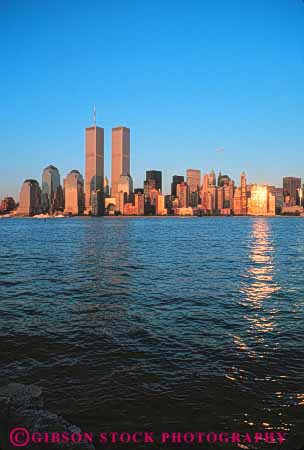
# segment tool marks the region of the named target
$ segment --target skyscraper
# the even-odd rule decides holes
[[[187,169],[186,173],[187,175],[187,183],[189,187],[189,206],[193,207],[197,207],[199,202],[199,191],[201,183],[201,171],[197,169]]]
[[[187,183],[189,187],[190,192],[198,192],[199,189],[201,184],[201,171],[198,169],[187,169],[186,173],[187,177]]]
[[[156,214],[162,216],[167,215],[167,210],[165,207],[165,196],[159,193],[158,194],[156,204]]]
[[[148,170],[150,171],[146,171],[146,181],[149,182],[150,182],[150,187],[153,183],[154,188],[162,192],[162,173],[161,171],[153,170]]]
[[[276,212],[275,203],[275,196],[271,192],[271,188],[265,185],[251,185],[249,187],[250,195],[248,199],[248,215],[274,216]]]
[[[53,212],[62,208],[63,207],[62,188],[60,182],[60,174],[57,168],[52,165],[50,165],[44,169],[42,175],[42,207],[45,212],[49,211]]]
[[[36,180],[32,179],[28,179],[23,182],[20,193],[19,198],[19,206],[17,212],[17,214],[29,216],[35,215],[41,213],[41,190],[39,184]]]
[[[247,185],[246,176],[244,172],[242,172],[241,175],[241,215],[247,215]]]
[[[239,187],[238,186],[235,190],[234,194],[232,207],[234,215],[242,215],[242,202],[241,198],[242,198],[241,188]]]
[[[189,205],[189,188],[187,183],[185,182],[183,182],[177,185],[177,190],[178,204],[179,208],[187,208]]]
[[[99,127],[98,128],[95,123],[93,127],[86,128],[85,133],[86,140],[85,145],[85,206],[87,214],[99,215],[103,213],[104,205],[104,160],[104,129]]]
[[[269,190],[275,198],[276,214],[280,214],[282,209],[284,205],[284,195],[283,188],[278,188],[274,186],[269,186],[268,188]]]
[[[183,182],[184,182],[184,176],[177,175],[173,175],[172,179],[171,188],[171,195],[175,197],[177,196],[177,190],[176,192],[177,186],[177,185]]]
[[[14,198],[12,197],[7,196],[2,199],[0,206],[0,211],[3,212],[8,212],[12,211],[16,208],[16,204]]]
[[[209,175],[208,178],[208,183],[209,187],[216,186],[216,177],[215,172],[212,168],[212,170]]]
[[[299,205],[299,189],[301,189],[301,178],[295,177],[284,177],[283,180],[283,188],[285,201],[288,206],[292,206]]]
[[[82,214],[84,210],[84,183],[82,175],[80,174],[78,170],[72,170],[66,177],[64,181],[64,187],[65,207],[64,212],[68,214],[77,215]]]
[[[118,186],[121,182],[120,177],[125,177],[130,177],[130,128],[119,126],[112,129],[112,163],[111,186],[111,197],[118,198],[119,191]]]

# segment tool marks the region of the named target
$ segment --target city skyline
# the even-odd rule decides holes
[[[32,178],[40,178],[40,168],[54,163],[65,175],[76,166],[84,174],[82,129],[84,123],[90,124],[91,105],[96,102],[98,122],[105,130],[105,172],[110,178],[110,136],[112,126],[122,124],[132,130],[133,173],[135,186],[142,185],[145,170],[151,168],[162,169],[165,191],[169,193],[171,176],[190,166],[204,171],[210,168],[229,172],[234,179],[244,168],[257,183],[269,183],[277,185],[286,173],[302,177],[304,165],[302,114],[304,95],[302,87],[304,74],[304,29],[303,24],[304,6],[301,0],[287,0],[247,2],[236,0],[221,3],[221,8],[212,1],[181,3],[172,8],[170,3],[130,1],[127,7],[121,0],[113,4],[93,1],[91,8],[70,1],[45,4],[12,0],[1,5],[0,24],[2,61],[0,75],[0,148],[1,160],[6,162],[6,169],[0,179],[0,195],[17,195],[25,172]],[[126,38],[124,30],[127,26],[129,32]],[[118,7],[122,13],[118,17],[116,13]]]
[[[130,154],[130,128],[123,125],[115,126],[108,130],[94,123],[96,116],[95,106],[94,104],[93,120],[92,124],[85,128],[84,142],[85,154],[88,148],[87,142],[90,142],[89,148],[93,146],[90,135],[96,130],[100,148],[99,153],[100,167],[102,167],[103,177],[107,179],[112,187],[113,167],[118,166],[124,168],[121,175],[128,172],[136,180],[143,180],[137,184],[133,183],[134,188],[140,188],[144,186],[145,177],[145,173],[151,171],[160,171],[162,178],[162,192],[165,196],[171,193],[171,185],[173,176],[183,176],[185,181],[187,181],[187,173],[192,171],[201,173],[201,184],[203,184],[203,175],[207,174],[211,171],[222,174],[228,173],[232,179],[238,179],[239,175],[231,166],[226,170],[219,168],[210,167],[205,169],[200,166],[195,168],[184,167],[179,172],[171,170],[169,171],[164,171],[159,163],[152,164],[153,169],[146,168],[142,174],[137,174],[132,171],[132,165],[133,159]],[[246,169],[242,168],[240,173],[245,172],[247,177],[249,176],[250,184],[268,185],[272,186],[283,187],[283,182],[284,178],[298,178],[303,179],[303,176],[294,173],[287,175],[284,171],[276,184],[269,181],[273,179],[271,170],[266,176],[261,183],[250,176],[250,172]],[[86,178],[86,157],[83,158],[83,148],[82,151],[82,162],[81,167],[70,166],[65,174],[57,163],[48,161],[43,170],[45,171],[50,168],[58,169],[63,178],[68,175],[71,171],[76,170]],[[8,197],[19,198],[20,186],[16,186],[11,192],[1,191],[1,177],[0,180],[0,198]],[[41,168],[37,177],[27,177],[27,179],[41,180]],[[111,131],[110,142],[105,142],[104,136],[107,134],[109,136]],[[119,146],[121,147],[120,157],[121,161],[118,164],[119,157],[117,153]],[[107,173],[105,160],[108,160],[110,165]],[[225,149],[217,149],[216,153],[222,153]],[[86,200],[86,207],[88,208],[90,200]],[[116,149],[115,158],[113,158],[113,149]],[[23,175],[20,185],[26,179]],[[117,137],[120,131],[122,135]],[[122,151],[126,148],[126,154]],[[112,164],[113,160],[117,163]],[[236,172],[236,176],[232,175]],[[95,139],[95,146],[97,145]],[[43,182],[41,185],[43,189]]]
[[[304,185],[301,179],[290,175],[282,177],[282,185],[278,186],[267,183],[261,184],[252,181],[248,184],[246,172],[241,171],[239,182],[226,173],[219,171],[217,175],[214,170],[202,174],[201,169],[188,168],[183,170],[186,175],[176,174],[172,176],[171,190],[169,194],[164,192],[162,171],[154,169],[146,170],[146,177],[142,186],[134,186],[131,172],[131,149],[130,140],[131,130],[123,126],[112,127],[112,142],[111,163],[112,175],[110,183],[104,172],[104,129],[96,125],[96,110],[94,105],[93,125],[85,128],[85,146],[84,151],[85,177],[77,169],[73,169],[61,180],[60,171],[52,164],[42,169],[41,184],[35,179],[27,178],[23,181],[17,202],[9,195],[1,200],[0,212],[18,216],[87,215],[99,216],[104,215],[156,215],[160,216],[173,215],[201,216],[208,215],[236,216],[259,215],[270,216],[281,215],[304,215]]]

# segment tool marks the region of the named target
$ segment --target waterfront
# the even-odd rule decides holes
[[[285,448],[300,448],[304,443],[303,425],[304,391],[303,297],[304,221],[293,218],[184,218],[177,220],[168,217],[161,220],[146,218],[79,218],[55,220],[3,219],[0,225],[0,287],[1,376],[1,384],[13,381],[38,384],[43,387],[48,407],[87,430],[125,430],[184,431],[211,430],[258,431],[270,429],[290,432],[290,438]]]

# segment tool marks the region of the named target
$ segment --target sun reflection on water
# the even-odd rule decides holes
[[[252,306],[260,307],[262,302],[276,292],[280,290],[280,288],[273,280],[274,267],[273,256],[275,250],[272,239],[272,231],[268,220],[259,218],[254,221],[251,237],[249,257],[250,261],[245,273],[244,272],[243,277],[246,281],[242,285],[241,291],[245,296],[247,301],[251,302]],[[264,329],[264,331],[267,326],[265,318],[261,318],[261,323],[255,320],[255,325]]]

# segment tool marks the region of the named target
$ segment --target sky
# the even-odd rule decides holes
[[[114,0],[63,0],[0,0],[0,197],[11,194],[17,198],[23,179],[36,178],[40,183],[42,169],[51,163],[59,168],[62,178],[75,167],[84,174],[84,128],[93,124],[92,104],[96,104],[98,126],[105,127],[105,174],[110,177],[111,127],[122,125],[131,128],[131,172],[135,187],[142,187],[146,169],[162,169],[164,190],[168,194],[172,174],[185,174],[186,168],[199,168],[204,174],[212,169],[230,174],[238,183],[241,170],[246,171],[249,182],[281,185],[283,176],[304,176],[304,0]]]

